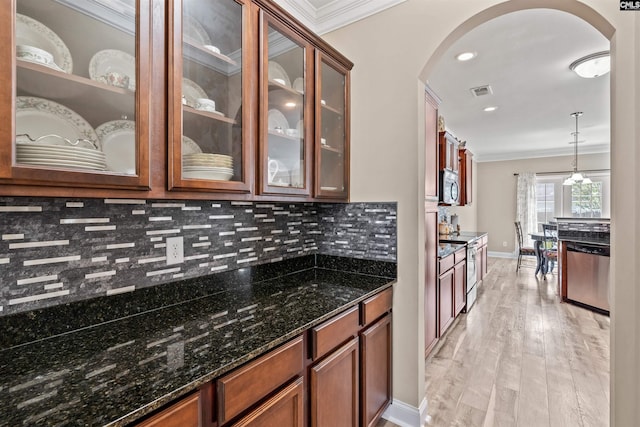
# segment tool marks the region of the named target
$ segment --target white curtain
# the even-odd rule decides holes
[[[529,235],[537,232],[536,192],[536,177],[535,173],[529,172],[524,172],[518,174],[517,185],[517,202],[516,221],[520,221],[522,227],[523,237],[523,246],[533,247],[533,243]]]

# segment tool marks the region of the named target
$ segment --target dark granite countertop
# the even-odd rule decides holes
[[[454,243],[440,243],[438,249],[438,256],[439,258],[443,258],[447,256],[452,254],[458,250],[465,247],[465,245],[464,244]]]
[[[311,255],[308,260],[271,267],[269,271],[248,268],[228,273],[236,281],[231,285],[216,275],[184,282],[183,286],[167,285],[166,290],[154,289],[129,298],[156,299],[142,309],[138,308],[142,300],[118,311],[118,316],[106,314],[112,302],[94,302],[71,304],[55,312],[47,311],[10,319],[0,319],[0,327],[10,335],[0,348],[0,426],[35,425],[125,425],[286,341],[393,284],[395,280],[395,263],[364,262],[364,271],[370,274],[354,273],[362,266],[353,260],[324,257],[319,261]],[[52,324],[46,338],[28,329],[32,326],[23,323],[24,335],[18,332],[18,322],[35,321],[34,329],[47,322]],[[55,314],[69,315],[85,313],[90,320],[55,320]],[[79,330],[65,331],[62,324],[71,322]],[[104,310],[99,314],[84,312]]]

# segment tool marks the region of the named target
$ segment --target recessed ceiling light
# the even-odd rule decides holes
[[[473,52],[464,52],[457,55],[456,58],[459,61],[467,61],[472,59],[476,57],[477,55],[477,53]]]
[[[494,106],[488,106],[483,109],[483,111],[488,112],[492,112],[496,110],[497,110],[498,107]]]
[[[609,50],[588,55],[573,62],[569,67],[569,69],[575,72],[579,76],[585,78],[594,78],[606,74],[610,71],[610,57]]]

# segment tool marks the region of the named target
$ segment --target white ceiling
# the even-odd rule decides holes
[[[284,8],[314,32],[321,35],[361,19],[403,2],[407,0],[273,0],[278,4]]]
[[[429,80],[430,87],[443,99],[439,113],[445,118],[447,129],[460,139],[468,141],[468,146],[478,161],[502,160],[518,158],[556,156],[574,153],[571,132],[575,129],[575,120],[569,115],[575,111],[585,112],[579,121],[579,153],[608,152],[610,143],[609,74],[593,79],[580,78],[568,68],[573,61],[588,54],[609,49],[609,41],[587,23],[568,13],[544,9],[535,9],[508,14],[485,23],[466,34],[451,47],[436,66]],[[489,84],[494,94],[475,98],[468,89]],[[456,54],[466,51],[477,52],[477,57],[467,62],[460,62],[455,59]],[[499,109],[491,113],[484,112],[483,108],[492,105]]]

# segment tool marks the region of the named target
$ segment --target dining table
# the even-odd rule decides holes
[[[530,238],[534,243],[534,250],[536,255],[537,261],[535,273],[536,275],[540,272],[544,275],[550,272],[551,262],[547,259],[546,255],[546,251],[544,249],[544,242],[556,242],[557,238],[554,236],[545,236],[544,233],[539,232],[529,234]]]

